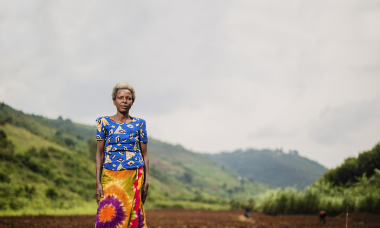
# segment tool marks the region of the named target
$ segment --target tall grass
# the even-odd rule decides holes
[[[256,210],[272,215],[281,214],[315,214],[322,210],[326,211],[330,215],[336,215],[345,212],[363,212],[380,213],[380,188],[377,186],[353,185],[349,187],[345,187],[341,186],[337,187],[333,187],[329,183],[321,182],[317,182],[302,191],[295,188],[287,188],[283,189],[269,190],[263,195],[255,199],[256,206]]]

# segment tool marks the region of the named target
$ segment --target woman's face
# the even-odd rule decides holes
[[[116,98],[113,102],[117,108],[117,110],[121,113],[127,113],[133,104],[132,97],[132,93],[127,89],[120,89],[117,91]]]

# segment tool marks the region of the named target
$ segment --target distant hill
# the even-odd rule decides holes
[[[300,156],[294,151],[289,154],[285,154],[280,150],[262,150],[248,149],[244,151],[240,150],[228,153],[226,152],[206,156],[223,167],[226,167],[238,173],[243,177],[255,180],[259,182],[264,183],[271,187],[280,187],[295,186],[298,188],[303,188],[309,185],[321,177],[327,170],[325,167],[316,162]]]
[[[96,145],[95,137],[96,127],[75,123],[68,119],[49,119],[45,117],[27,114],[14,109],[8,105],[0,102],[0,214],[11,214],[18,211],[28,214],[32,213],[51,213],[51,209],[57,210],[72,210],[66,213],[95,213],[96,207],[94,199],[95,183],[95,166],[94,157]],[[257,182],[253,183],[245,179],[237,180],[238,174],[228,169],[224,169],[208,158],[200,154],[189,151],[178,145],[173,145],[151,138],[148,145],[148,152],[150,159],[150,189],[146,207],[222,208],[229,208],[229,200],[246,200],[250,197],[266,190],[264,185]],[[83,207],[84,204],[88,209],[73,210],[76,207]]]

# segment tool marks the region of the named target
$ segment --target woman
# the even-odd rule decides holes
[[[147,144],[148,140],[146,130],[146,124],[145,120],[130,116],[129,112],[136,98],[134,89],[129,83],[119,83],[113,88],[112,95],[113,102],[116,107],[117,111],[116,115],[100,117],[96,120],[97,126],[96,180],[96,196],[98,207],[96,221],[96,228],[103,228],[146,227],[145,214],[143,207],[147,195],[149,184],[149,161],[147,151]]]

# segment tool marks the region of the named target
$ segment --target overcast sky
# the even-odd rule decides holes
[[[93,125],[97,117],[116,113],[111,98],[112,87],[118,82],[127,81],[135,87],[137,99],[130,114],[147,120],[148,135],[167,142],[180,144],[193,151],[213,153],[252,147],[289,150],[298,150],[301,155],[317,161],[329,168],[340,164],[347,156],[357,156],[360,151],[371,149],[380,139],[380,1],[374,0],[290,0],[284,1],[224,0],[96,1],[69,1],[65,0],[49,1],[12,1],[0,0],[0,100],[22,111],[56,118],[61,115],[74,121]]]

